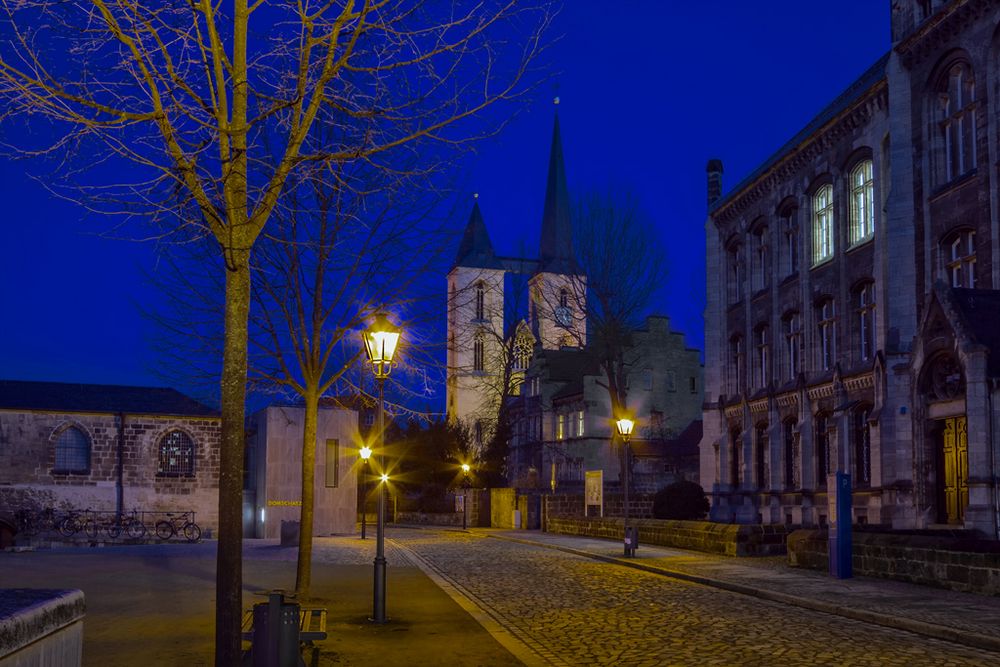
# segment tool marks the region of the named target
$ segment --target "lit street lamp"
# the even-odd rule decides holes
[[[467,530],[468,500],[468,491],[470,487],[470,481],[469,474],[471,469],[468,463],[463,463],[461,466],[464,476],[463,485],[463,530]]]
[[[624,556],[629,557],[633,556],[635,551],[635,546],[631,535],[629,531],[628,521],[629,517],[629,488],[630,466],[630,449],[629,442],[634,426],[634,421],[627,418],[621,418],[616,421],[617,430],[623,442],[623,461],[624,467],[623,476],[624,498]]]
[[[384,381],[391,371],[395,350],[402,330],[390,323],[383,313],[378,313],[372,325],[362,333],[368,359],[371,363],[378,387],[378,402],[379,466],[382,471],[378,492],[377,517],[377,548],[374,563],[373,606],[373,622],[382,624],[386,622],[385,607],[386,585],[386,563],[384,555],[384,534],[385,488],[388,477],[384,471]]]
[[[359,454],[364,463],[362,486],[362,511],[361,534],[361,539],[366,539],[366,514],[367,488],[370,475],[370,457],[373,451],[369,446],[365,445],[359,450]]]

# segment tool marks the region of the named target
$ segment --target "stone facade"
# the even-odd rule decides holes
[[[826,475],[838,470],[852,474],[854,521],[905,528],[950,524],[1000,535],[998,480],[1000,443],[996,430],[1000,347],[992,332],[1000,328],[1000,311],[990,306],[1000,285],[997,167],[999,157],[996,87],[1000,3],[988,0],[892,2],[892,50],[783,147],[727,195],[721,195],[721,162],[709,162],[709,213],[706,225],[708,265],[725,269],[708,273],[706,319],[706,390],[700,462],[702,486],[712,491],[712,520],[823,525],[827,516]]]

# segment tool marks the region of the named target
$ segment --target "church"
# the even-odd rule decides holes
[[[854,522],[902,529],[961,528],[1000,538],[1000,428],[1000,225],[998,87],[1000,80],[1000,3],[989,0],[896,0],[891,3],[891,49],[786,144],[728,193],[722,194],[722,161],[708,162],[707,264],[726,268],[707,276],[704,433],[700,448],[701,484],[710,493],[713,521],[821,526],[829,522],[828,476],[837,471],[851,474]]]

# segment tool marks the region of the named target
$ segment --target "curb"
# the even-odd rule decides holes
[[[488,533],[485,537],[561,551],[584,557],[676,579],[788,605],[835,615],[854,620],[913,633],[974,648],[1000,653],[1000,637],[994,637],[922,621],[859,609],[754,587],[651,565],[612,556],[606,556],[583,550],[526,539]]]

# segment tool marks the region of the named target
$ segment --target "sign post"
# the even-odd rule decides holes
[[[849,473],[839,472],[828,476],[829,532],[828,538],[829,560],[829,569],[831,576],[840,579],[852,578],[852,535],[851,531],[852,521],[851,484]]]
[[[603,470],[585,471],[585,516],[591,516],[589,508],[597,506],[598,517],[603,517]]]

